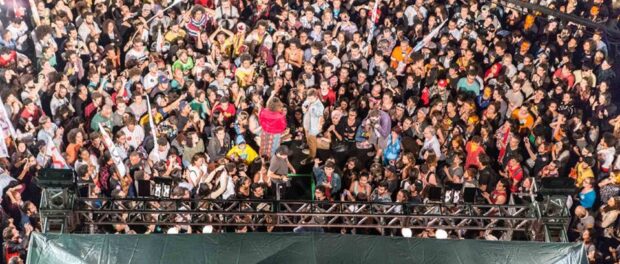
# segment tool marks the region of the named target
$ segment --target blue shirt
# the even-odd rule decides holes
[[[590,190],[589,192],[585,193],[579,193],[580,203],[580,205],[587,209],[589,209],[593,207],[596,198],[596,194],[594,190]]]
[[[319,134],[321,129],[320,124],[320,118],[323,117],[324,111],[324,107],[322,103],[318,99],[313,102],[309,102],[307,99],[303,104],[303,108],[308,108],[304,115],[303,120],[303,126],[307,133],[311,135],[315,136]]]

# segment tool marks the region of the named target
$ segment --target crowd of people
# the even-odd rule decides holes
[[[620,129],[617,106],[615,53],[604,30],[592,29],[535,11],[489,1],[424,0],[315,0],[180,0],[129,1],[125,0],[0,0],[0,123],[5,141],[0,146],[1,222],[5,261],[17,263],[24,258],[29,233],[41,230],[37,211],[41,191],[35,180],[45,168],[73,169],[82,195],[89,197],[131,198],[145,196],[223,199],[285,199],[290,174],[311,172],[316,184],[315,199],[325,201],[362,201],[412,203],[425,203],[432,187],[460,186],[478,189],[479,203],[508,204],[512,193],[528,192],[534,182],[549,177],[573,178],[579,191],[573,211],[577,224],[571,226],[572,238],[584,242],[591,262],[617,262],[618,215],[620,211],[620,164],[618,157]],[[540,0],[536,4],[604,24],[615,25],[620,17],[610,1]],[[111,232],[136,231],[121,225]]]

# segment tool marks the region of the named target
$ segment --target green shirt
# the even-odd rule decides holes
[[[457,86],[458,90],[464,92],[472,93],[476,95],[477,97],[480,93],[480,86],[478,82],[474,80],[475,81],[471,84],[468,83],[466,77],[463,77],[458,81]]]
[[[92,119],[90,125],[92,130],[96,132],[100,131],[99,130],[99,123],[103,123],[103,125],[109,127],[107,128],[112,128],[113,126],[112,120],[104,117],[99,113],[97,113]]]
[[[193,58],[189,57],[188,57],[187,61],[184,63],[179,59],[180,60],[176,60],[172,66],[172,68],[173,74],[175,70],[176,72],[176,69],[180,69],[184,72],[189,71],[194,67],[194,63]]]

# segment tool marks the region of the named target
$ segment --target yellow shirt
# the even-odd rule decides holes
[[[166,32],[164,38],[166,42],[173,42],[175,39],[180,38],[182,39],[185,38],[186,34],[185,30],[181,29],[179,29],[178,32],[174,32],[170,31]]]
[[[258,155],[255,150],[253,150],[250,146],[246,144],[245,148],[243,150],[237,145],[231,148],[226,155],[228,157],[227,158],[231,159],[232,157],[236,156],[241,160],[242,160],[248,165],[252,163],[257,157]]]
[[[251,84],[251,78],[252,80],[254,74],[254,70],[251,68],[247,69],[242,67],[240,67],[236,69],[235,74],[236,79],[240,87],[244,88]]]
[[[592,169],[588,167],[587,169],[584,169],[581,162],[576,165],[577,167],[577,173],[576,186],[578,187],[582,187],[583,181],[587,178],[594,178],[594,175]]]

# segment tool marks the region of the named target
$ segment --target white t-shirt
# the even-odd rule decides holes
[[[127,126],[124,127],[120,130],[126,135],[126,139],[129,145],[135,148],[138,148],[142,143],[145,137],[144,130],[141,126],[135,125],[133,131],[130,131]]]

